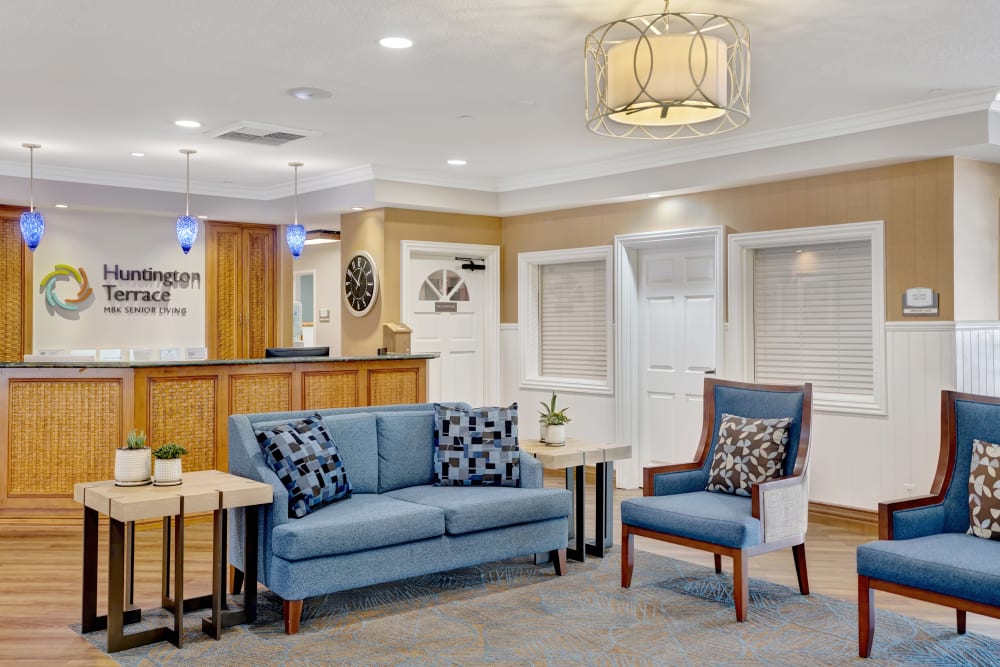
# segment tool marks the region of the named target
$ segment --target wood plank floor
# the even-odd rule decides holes
[[[0,528],[0,665],[111,665],[116,664],[67,627],[79,622],[82,561],[82,541],[80,530],[68,529],[29,530]],[[811,591],[852,601],[856,600],[855,546],[876,537],[873,525],[812,521],[807,546]],[[185,592],[191,596],[208,593],[210,580],[211,524],[203,519],[189,522],[186,533]],[[159,606],[160,529],[152,527],[137,532],[136,604],[150,607]],[[796,583],[791,551],[764,555],[750,560],[750,576],[770,580],[795,588]],[[954,611],[878,592],[877,607],[953,625]],[[637,548],[712,567],[712,557],[708,554],[637,537]],[[969,614],[969,631],[1000,637],[1000,621]],[[616,491],[615,514],[615,543],[620,543],[619,500],[642,493],[640,491]],[[547,475],[546,485],[559,486],[562,478]],[[592,517],[592,488],[588,488],[588,518]],[[106,568],[106,547],[101,551],[101,572]],[[104,595],[106,580],[102,574],[99,591]],[[106,528],[102,526],[101,545],[106,545]]]

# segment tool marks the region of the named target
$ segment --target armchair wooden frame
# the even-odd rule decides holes
[[[942,504],[952,483],[957,453],[957,428],[955,410],[955,402],[963,400],[986,404],[1000,405],[1000,398],[977,395],[946,390],[941,393],[941,433],[938,463],[930,494],[881,503],[878,507],[879,540],[894,540],[893,516],[894,512]],[[971,612],[1000,619],[1000,607],[993,606],[956,597],[865,576],[858,575],[858,588],[859,657],[865,658],[869,656],[874,635],[874,591],[878,590],[954,608],[956,612],[957,634],[965,634],[967,613]]]
[[[703,426],[695,461],[688,463],[645,467],[643,473],[643,496],[654,496],[654,478],[659,474],[697,470],[705,467],[710,452],[716,415],[714,387],[721,386],[744,389],[803,394],[801,426],[796,459],[790,475],[751,486],[751,516],[761,521],[761,534],[766,534],[763,508],[765,492],[790,486],[803,485],[808,464],[812,409],[812,384],[798,386],[753,384],[706,378],[704,388]],[[809,593],[805,546],[805,532],[741,549],[628,525],[622,522],[622,558],[621,579],[622,587],[630,588],[634,564],[634,536],[645,537],[714,553],[715,573],[721,573],[723,555],[733,560],[733,596],[737,622],[745,621],[749,599],[748,574],[748,558],[760,554],[791,547],[800,591],[804,596]]]

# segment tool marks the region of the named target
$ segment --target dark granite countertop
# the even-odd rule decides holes
[[[0,369],[5,368],[133,368],[211,366],[298,363],[378,361],[438,358],[438,354],[389,354],[385,355],[325,357],[291,357],[220,360],[143,361],[122,361],[108,362],[86,361],[79,362],[71,361],[47,362],[43,361],[0,363]]]

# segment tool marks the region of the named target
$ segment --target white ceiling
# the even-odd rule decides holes
[[[194,192],[261,200],[289,194],[292,160],[301,160],[300,189],[307,192],[378,179],[506,193],[614,173],[688,163],[711,157],[975,111],[987,112],[1000,83],[1000,3],[995,0],[673,0],[671,11],[713,11],[741,19],[750,27],[752,51],[751,121],[738,131],[712,139],[656,142],[601,137],[588,132],[583,121],[583,38],[596,25],[625,16],[659,12],[658,0],[248,0],[4,0],[0,5],[0,77],[6,90],[0,109],[0,175],[23,176],[27,159],[23,141],[43,144],[36,156],[36,175],[42,179],[128,186],[173,192],[183,188],[184,161],[177,149],[191,147]],[[320,134],[277,148],[220,141],[206,134],[241,120],[316,130]],[[983,129],[982,138],[950,151],[1000,161]],[[297,85],[330,89],[331,99],[301,102],[284,92]],[[376,43],[386,35],[405,35],[416,43],[410,50],[388,50]],[[174,127],[180,118],[200,120],[199,131]],[[466,167],[450,167],[446,159],[468,159]],[[949,152],[948,141],[943,140],[929,152]],[[375,187],[365,205],[381,200]],[[662,190],[693,184],[664,182]],[[525,203],[507,209],[544,207]]]

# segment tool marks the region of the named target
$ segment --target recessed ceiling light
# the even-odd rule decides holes
[[[410,48],[413,44],[412,40],[402,37],[386,37],[379,40],[379,44],[386,48],[395,49],[403,49]]]
[[[454,166],[462,166],[467,165],[467,161],[462,159],[447,159],[447,164]]]
[[[69,205],[60,203],[61,204],[55,204],[55,208],[65,209],[69,207],[67,206]]]
[[[660,198],[664,195],[657,193],[651,193],[646,195],[647,198]]]
[[[356,211],[362,211],[365,209],[362,207],[358,207],[356,206],[351,208],[351,210]]]
[[[306,101],[320,99],[326,99],[332,97],[332,93],[327,90],[311,87],[298,87],[287,90],[287,94],[300,100]]]
[[[144,157],[145,155],[144,153],[140,152],[134,152],[130,153],[130,156],[135,157]]]
[[[175,125],[185,128],[197,128],[201,127],[201,123],[197,121],[191,120],[182,120],[184,119],[175,121]]]
[[[205,215],[198,215],[197,218],[203,220],[207,220],[209,216]]]

